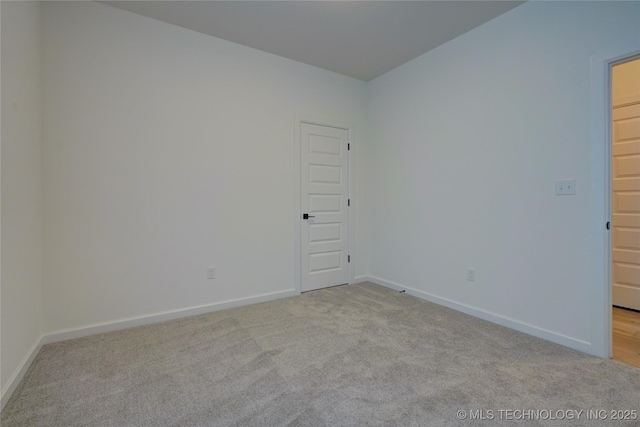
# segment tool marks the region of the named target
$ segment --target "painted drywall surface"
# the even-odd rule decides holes
[[[45,332],[73,328],[294,289],[294,115],[314,115],[351,121],[359,132],[364,124],[365,83],[96,3],[48,3],[43,6],[45,235]],[[216,280],[206,279],[207,266],[217,267]],[[361,168],[356,157],[354,167],[356,186]],[[356,275],[365,275],[365,263],[361,263]]]
[[[637,59],[620,64],[613,67],[612,75],[612,98],[614,106],[621,103],[636,102],[640,99],[640,59]]]
[[[42,312],[42,278],[41,274],[42,242],[42,169],[40,85],[41,81],[40,5],[35,2],[3,2],[0,7],[2,39],[1,64],[2,120],[1,133],[2,146],[1,169],[1,265],[2,303],[1,310],[1,378],[0,385],[3,390],[41,336]]]
[[[599,276],[593,273],[590,212],[590,57],[618,44],[639,42],[640,5],[636,2],[529,2],[369,83],[368,90],[369,217],[371,234],[370,275],[561,336],[588,343],[591,339],[589,306]],[[576,179],[576,196],[555,196],[554,180],[568,178]],[[476,282],[467,281],[466,268],[476,269]]]

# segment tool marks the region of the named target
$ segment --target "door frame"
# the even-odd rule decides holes
[[[611,133],[612,117],[612,67],[639,56],[640,52],[637,45],[625,44],[602,54],[592,55],[590,67],[591,129],[591,206],[593,249],[594,282],[591,291],[591,353],[603,358],[610,358],[612,354],[612,247],[611,231],[606,229],[606,224],[612,220],[612,137]]]
[[[348,243],[348,251],[352,261],[348,265],[348,272],[349,284],[354,282],[354,250],[355,246],[354,241],[354,201],[352,195],[352,190],[354,187],[353,169],[355,145],[355,130],[354,126],[351,122],[342,120],[311,115],[296,115],[295,119],[294,158],[294,258],[295,265],[294,272],[294,284],[295,290],[299,295],[301,292],[301,228],[302,224],[301,193],[301,126],[303,123],[342,129],[348,131],[349,144],[351,144],[351,148],[348,152],[348,172],[347,176],[348,182],[348,193],[347,197],[351,200],[351,205],[348,212],[347,237]]]

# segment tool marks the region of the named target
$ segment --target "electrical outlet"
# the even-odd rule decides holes
[[[467,280],[475,283],[476,275],[475,269],[469,268],[467,270]]]
[[[207,268],[207,279],[215,279],[216,274],[216,270],[215,267],[211,266]]]

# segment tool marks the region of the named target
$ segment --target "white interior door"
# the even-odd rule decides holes
[[[301,249],[300,261],[301,285],[301,292],[349,283],[349,240],[348,235],[349,179],[349,130],[306,123],[301,123],[300,147],[301,161],[301,210],[302,214],[300,235]]]
[[[612,141],[612,208],[613,212],[612,231],[612,281],[613,285],[612,294],[613,305],[640,310],[640,103],[613,108]]]

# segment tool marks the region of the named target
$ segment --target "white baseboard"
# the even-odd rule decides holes
[[[591,343],[554,332],[512,318],[447,299],[409,287],[373,276],[367,276],[362,279],[376,284],[400,291],[403,289],[406,293],[417,297],[494,323],[540,338],[571,348],[594,355]]]
[[[285,290],[256,296],[225,301],[217,303],[193,307],[114,321],[77,328],[54,331],[41,335],[28,352],[1,392],[1,410],[10,398],[43,345],[55,342],[84,337],[102,333],[109,332],[176,319],[191,316],[262,302],[298,295],[297,290]]]
[[[236,307],[288,297],[299,295],[297,290],[287,290],[257,296],[225,301],[217,303],[126,319],[78,328],[54,331],[44,334],[35,342],[1,392],[0,410],[4,407],[43,345],[50,343],[145,325]],[[511,318],[463,304],[409,287],[373,276],[359,276],[354,278],[354,283],[369,281],[398,291],[404,290],[409,294],[500,325],[588,353],[592,353],[591,343],[540,328]]]
[[[361,276],[356,276],[354,277],[352,282],[353,284],[369,281],[370,277],[365,275]]]
[[[181,318],[198,315],[221,310],[293,296],[300,295],[298,291],[292,289],[290,290],[281,291],[249,297],[230,300],[199,306],[169,311],[148,315],[136,317],[71,329],[58,330],[46,333],[43,338],[43,344],[47,344],[55,342],[84,337],[102,333],[109,332]]]
[[[0,411],[2,410],[26,373],[31,364],[39,352],[43,344],[43,336],[41,335],[34,343],[7,382],[5,386],[0,393]]]

